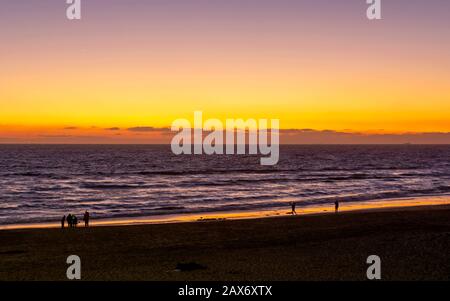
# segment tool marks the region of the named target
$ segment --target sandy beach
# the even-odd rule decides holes
[[[17,229],[0,231],[0,280],[66,280],[66,258],[73,254],[80,256],[82,263],[82,280],[293,280],[366,280],[366,258],[373,254],[380,256],[382,263],[382,279],[387,280],[450,280],[450,263],[447,258],[450,247],[450,205],[435,205],[350,211],[334,214],[318,214],[234,220],[210,220],[198,222],[98,227],[70,229]]]

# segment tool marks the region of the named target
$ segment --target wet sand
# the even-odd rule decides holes
[[[236,211],[214,212],[175,214],[134,217],[130,217],[99,219],[95,218],[95,214],[91,214],[92,217],[90,225],[95,227],[100,226],[116,226],[135,225],[158,224],[174,223],[191,222],[213,220],[231,220],[244,219],[267,218],[289,215],[292,213],[288,209],[292,200],[284,200],[278,202],[282,205],[283,209],[262,210],[254,211]],[[375,200],[351,202],[340,202],[339,212],[395,209],[399,208],[438,205],[450,205],[450,195],[441,195],[439,196],[433,196]],[[300,203],[297,204],[296,210],[298,214],[305,215],[332,214],[335,212],[333,203],[326,204],[312,205],[305,206]],[[0,225],[0,230],[17,229],[61,228],[59,217],[57,221],[52,222]],[[82,214],[77,216],[81,218]]]
[[[0,280],[66,280],[67,256],[74,254],[82,258],[82,280],[366,280],[366,258],[373,254],[380,256],[382,263],[382,278],[386,280],[450,280],[450,205],[440,205],[366,211],[352,211],[335,214],[287,216],[268,218],[125,226],[111,226],[70,229],[21,229],[0,231]]]

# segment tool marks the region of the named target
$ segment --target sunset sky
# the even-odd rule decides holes
[[[347,142],[362,143],[361,136],[390,137],[390,142],[416,142],[407,137],[428,135],[427,142],[450,143],[450,105],[450,0],[396,0],[382,1],[382,21],[369,21],[366,17],[366,0],[82,0],[82,21],[70,21],[65,18],[66,0],[2,0],[0,10],[0,143],[161,143],[167,141],[167,128],[177,118],[192,119],[194,111],[202,110],[205,118],[278,118],[282,129],[301,134],[320,133],[326,142],[329,133],[346,135]],[[297,140],[288,141],[294,143],[321,142],[313,139]]]

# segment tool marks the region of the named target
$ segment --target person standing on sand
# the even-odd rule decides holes
[[[84,215],[83,219],[85,223],[85,227],[89,227],[89,217],[90,219],[89,213],[87,210],[84,214]]]
[[[63,228],[64,230],[65,224],[66,216],[64,215],[61,220],[61,228]]]
[[[67,218],[68,227],[71,228],[72,226],[72,215],[70,214],[69,213],[67,217],[66,220]]]
[[[296,203],[295,202],[291,202],[291,206],[292,212],[291,214],[293,215],[297,215],[296,210]]]
[[[339,201],[335,201],[335,213],[338,213],[339,209]]]

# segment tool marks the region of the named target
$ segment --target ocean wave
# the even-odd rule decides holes
[[[98,190],[107,189],[117,190],[130,189],[135,189],[156,188],[161,188],[168,187],[168,185],[160,184],[135,183],[129,184],[120,184],[112,182],[111,183],[93,182],[86,182],[78,184],[81,188],[92,189],[100,189]]]

